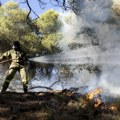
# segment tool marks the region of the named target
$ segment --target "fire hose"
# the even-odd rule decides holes
[[[0,64],[8,62],[15,60],[18,60],[16,59],[8,59],[10,60],[5,60],[0,62]]]
[[[10,60],[5,60],[1,62],[0,63],[0,64],[5,63],[16,59],[8,59]]]

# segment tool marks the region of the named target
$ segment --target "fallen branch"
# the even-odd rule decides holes
[[[29,90],[37,88],[44,88],[49,90],[53,90],[51,87],[57,83],[61,81],[59,80],[53,83],[53,84],[48,87],[44,86],[37,86],[29,88]]]
[[[54,90],[52,88],[44,86],[35,86],[30,88],[29,89],[29,90],[39,88],[44,88],[50,90]]]
[[[61,81],[59,80],[55,82],[50,86],[50,88],[57,83]]]

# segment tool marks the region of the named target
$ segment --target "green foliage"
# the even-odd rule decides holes
[[[62,36],[59,32],[58,34],[58,30],[59,30],[61,26],[61,22],[59,20],[59,14],[53,10],[51,9],[49,10],[40,16],[40,19],[39,17],[36,23],[39,29],[39,31],[41,31],[43,35],[43,37],[42,42],[41,42],[43,46],[46,50],[48,53],[53,53],[58,51],[59,49],[57,46],[59,41],[62,39]]]
[[[53,10],[51,9],[49,10],[40,16],[41,17],[37,20],[37,24],[39,28],[39,30],[43,33],[48,34],[56,32],[60,27],[60,25],[61,25],[59,20],[58,17],[59,19],[59,14]]]
[[[35,33],[31,32],[32,33],[29,33],[23,36],[21,40],[22,47],[23,46],[27,45],[26,46],[26,51],[29,51],[31,53],[40,53],[41,47],[41,43],[40,39]]]
[[[43,47],[45,47],[48,51],[52,52],[53,51],[57,49],[57,47],[58,44],[62,37],[60,33],[54,33],[56,34],[51,34],[47,35],[43,38],[42,43]],[[55,48],[56,48],[56,49],[55,49]]]
[[[0,12],[0,33],[4,34],[7,37],[5,38],[9,38],[9,40],[14,40],[12,39],[18,40],[21,34],[22,36],[23,32],[24,34],[28,31],[29,27],[27,24],[26,19],[27,12],[23,10],[19,9],[18,5],[15,3],[11,1],[11,2],[6,3],[6,5],[1,7]]]
[[[0,7],[0,46],[0,52],[6,51],[7,50],[11,48],[11,44],[12,42],[17,40],[18,41],[21,43],[26,52],[29,52],[34,54],[38,53],[38,54],[42,52],[42,50],[46,50],[49,53],[55,52],[58,49],[57,46],[58,43],[61,38],[61,36],[59,32],[58,34],[58,30],[60,27],[60,22],[58,18],[59,18],[59,14],[53,10],[49,10],[40,16],[36,22],[36,28],[32,27],[32,30],[31,29],[31,24],[28,23],[27,18],[28,12],[25,10],[19,8],[18,4],[12,1],[10,1],[5,4],[5,5]],[[33,32],[34,30],[35,32],[38,26],[39,31],[42,32],[43,38],[43,40],[41,40],[41,38]],[[34,21],[33,22],[35,25]]]
[[[33,32],[35,30],[31,30],[31,28],[27,21],[27,16],[28,12],[19,8],[18,4],[12,1],[9,1],[11,2],[7,2],[4,6],[1,6],[0,11],[0,41],[2,44],[0,45],[1,49],[1,51],[7,51],[5,50],[10,49],[10,45],[12,42],[17,40],[18,41],[21,43],[23,48],[28,52],[35,53],[39,52],[41,46],[40,42],[40,38]],[[4,47],[3,45],[4,43]]]

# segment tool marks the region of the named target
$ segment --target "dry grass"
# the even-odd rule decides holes
[[[5,94],[0,94],[0,120],[120,120],[120,98],[116,98],[113,102],[112,104],[115,104],[117,107],[117,112],[115,112],[108,110],[95,109],[93,106],[93,101],[87,102],[85,100],[83,97],[79,97],[76,99],[73,98],[75,97],[67,96],[64,94],[60,93],[56,94],[52,93],[47,93],[40,95],[37,93],[20,94],[18,93],[3,93]]]

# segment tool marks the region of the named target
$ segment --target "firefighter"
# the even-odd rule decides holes
[[[7,89],[11,80],[12,80],[14,76],[17,71],[20,73],[21,79],[23,86],[23,88],[24,92],[28,92],[27,85],[28,87],[28,82],[26,74],[25,66],[25,62],[26,58],[25,57],[25,53],[22,51],[21,50],[20,43],[17,41],[16,40],[13,44],[12,49],[4,53],[3,54],[0,58],[0,61],[2,61],[6,59],[7,59],[11,60],[11,64],[9,68],[8,75],[7,75],[3,84],[1,92],[5,92]]]

